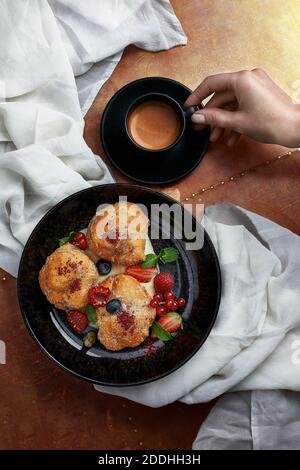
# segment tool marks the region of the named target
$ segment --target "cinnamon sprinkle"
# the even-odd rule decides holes
[[[65,265],[57,267],[57,272],[59,276],[65,276],[70,273],[76,270],[81,263],[82,265],[82,261],[76,262],[72,261],[69,259],[66,263]]]
[[[79,279],[75,279],[70,283],[69,288],[70,292],[73,293],[79,291],[81,288],[81,280]]]

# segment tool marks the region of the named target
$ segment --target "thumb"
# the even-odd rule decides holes
[[[198,111],[192,115],[191,120],[194,124],[203,125],[209,125],[212,127],[218,127],[226,129],[233,129],[237,126],[238,113],[218,108],[205,108],[204,110]]]

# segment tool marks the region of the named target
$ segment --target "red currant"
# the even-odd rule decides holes
[[[173,304],[174,300],[170,299],[171,300],[167,300],[165,304],[166,308],[170,311],[171,310],[173,310]]]
[[[81,232],[75,232],[71,241],[72,244],[79,247],[79,248],[83,250],[87,249],[88,246],[85,234]]]
[[[178,307],[178,304],[176,300],[169,300],[167,301],[166,302],[166,306],[169,312],[170,311],[176,311]]]
[[[157,308],[159,306],[159,302],[153,298],[150,303],[150,306],[153,308]]]
[[[156,313],[158,316],[162,316],[166,314],[167,312],[167,310],[165,306],[158,306],[156,309]]]
[[[176,298],[175,293],[171,291],[168,291],[164,293],[164,298],[166,301],[169,300],[175,300]]]
[[[159,294],[156,294],[153,296],[153,300],[155,300],[159,302],[161,302],[163,299],[162,294],[158,293]]]
[[[177,300],[178,306],[179,308],[184,307],[186,303],[185,299],[181,298],[178,298]]]

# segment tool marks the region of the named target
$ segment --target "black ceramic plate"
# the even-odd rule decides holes
[[[208,128],[201,132],[194,131],[191,126],[187,126],[182,140],[179,145],[165,152],[150,153],[145,156],[128,139],[125,129],[125,117],[128,109],[133,101],[139,96],[146,93],[163,93],[175,99],[182,106],[192,91],[179,82],[167,78],[157,77],[150,77],[137,80],[126,85],[113,96],[107,105],[102,117],[101,128],[101,138],[105,152],[109,159],[123,174],[137,181],[147,184],[167,184],[178,180],[190,173],[202,160],[208,147],[210,133]]]
[[[174,246],[181,252],[178,262],[162,266],[162,270],[170,271],[174,276],[176,281],[174,290],[177,296],[184,297],[187,302],[183,314],[186,324],[184,330],[177,333],[172,341],[166,343],[149,339],[138,347],[117,352],[108,351],[97,341],[96,345],[89,350],[83,347],[82,336],[74,333],[65,321],[65,313],[54,308],[39,289],[38,274],[46,259],[57,247],[57,240],[79,225],[86,226],[100,203],[115,203],[120,195],[127,196],[129,201],[144,204],[150,212],[151,204],[175,204],[183,216],[185,210],[172,199],[158,192],[133,185],[111,184],[89,188],[74,194],[58,204],[46,214],[33,231],[25,247],[20,264],[18,276],[18,297],[24,320],[31,334],[40,347],[47,353],[49,357],[66,370],[81,378],[97,384],[119,386],[147,383],[164,376],[178,368],[194,355],[208,336],[216,317],[220,301],[221,281],[218,261],[213,245],[205,232],[203,248],[197,251],[185,251],[186,240],[164,239],[165,228],[161,220],[152,222],[152,227],[159,229],[160,237],[152,241],[154,249],[157,253],[163,247]],[[194,229],[200,226],[192,219]],[[154,354],[150,354],[154,344]]]

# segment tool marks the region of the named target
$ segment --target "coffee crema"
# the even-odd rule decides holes
[[[157,100],[152,100],[141,103],[134,108],[129,115],[127,125],[128,131],[132,139],[140,146],[148,150],[162,150],[168,147],[174,143],[180,135],[182,128],[181,120],[175,110],[165,102]]]

